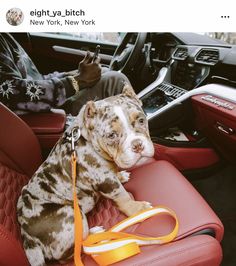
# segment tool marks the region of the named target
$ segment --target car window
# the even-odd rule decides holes
[[[48,35],[48,37],[56,37],[66,39],[71,39],[80,41],[88,41],[102,43],[110,44],[114,44],[116,45],[120,43],[124,35],[124,33],[116,32],[56,32],[46,33],[46,32],[41,34],[46,35]]]

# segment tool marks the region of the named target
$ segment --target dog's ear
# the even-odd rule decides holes
[[[87,130],[87,134],[91,129],[92,131],[94,128],[94,119],[93,119],[95,116],[97,112],[95,102],[91,101],[89,101],[85,106],[84,112],[83,115],[83,119],[84,125]]]
[[[142,102],[141,101],[137,96],[132,87],[132,86],[126,83],[123,88],[122,93],[123,95],[133,99],[137,101],[140,106],[142,106]]]
[[[87,103],[85,107],[84,113],[84,117],[85,119],[88,118],[92,118],[94,117],[96,113],[96,108],[95,103],[94,101],[91,101],[87,102]]]
[[[97,111],[96,108],[95,103],[92,101],[90,101],[82,107],[76,119],[79,126],[81,130],[81,133],[84,138],[88,140],[89,138],[89,130],[93,128],[93,119],[92,119],[95,115]]]

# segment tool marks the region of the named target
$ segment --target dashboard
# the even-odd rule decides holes
[[[208,75],[210,71],[209,67],[192,63],[184,62],[178,62],[174,68],[172,72],[171,79],[171,83],[187,90],[190,90],[196,87],[201,83],[203,82],[205,78],[207,78]]]
[[[155,68],[159,71],[160,68],[164,66],[169,66],[171,69],[171,77],[170,82],[187,90],[190,90],[199,86],[205,79],[211,75],[215,75],[225,77],[229,79],[236,79],[232,72],[225,72],[225,66],[227,65],[229,69],[236,68],[236,46],[233,46],[219,40],[213,39],[207,36],[194,33],[150,33],[148,42],[152,43],[151,44],[150,60]]]
[[[228,82],[230,86],[235,83],[236,77],[234,73],[236,73],[236,48],[220,41],[214,40],[206,36],[201,36],[197,34],[179,33],[162,33],[158,34],[154,34],[150,36],[151,50],[150,54],[152,63],[158,70],[159,74],[157,78],[150,87],[151,89],[148,88],[139,95],[143,103],[143,110],[152,118],[158,110],[164,107],[169,103],[177,99],[186,93],[201,86],[212,83],[214,83],[214,79],[224,83]],[[161,70],[165,69],[164,74],[160,75]],[[233,55],[235,60],[231,60]]]
[[[214,73],[214,69],[219,66],[222,62],[222,60],[230,49],[225,47],[217,47],[217,48],[209,46],[208,47],[204,46],[180,45],[178,45],[172,55],[173,64],[171,74],[171,82],[174,84],[187,90],[190,90],[199,87],[210,75]]]
[[[166,34],[152,34],[150,38],[151,38],[152,47],[151,54],[151,58],[154,63],[168,63],[172,56],[172,54],[179,43],[172,35]]]

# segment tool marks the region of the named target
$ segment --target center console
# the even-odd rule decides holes
[[[149,89],[146,88],[139,96],[143,103],[143,108],[149,118],[153,118],[157,114],[159,113],[158,110],[164,107],[171,102],[177,99],[188,92],[198,87],[206,79],[209,74],[210,69],[209,66],[200,64],[185,62],[187,61],[182,61],[174,60],[167,69],[164,68],[160,70],[159,76],[154,84],[151,84]]]
[[[191,63],[178,61],[178,62],[173,65],[173,68],[171,78],[171,83],[176,85],[187,90],[190,90],[199,86],[202,81],[208,76],[210,70],[209,66],[201,65],[202,64]]]
[[[143,108],[147,115],[150,133],[155,149],[155,160],[167,160],[177,167],[179,170],[184,171],[195,169],[204,168],[215,165],[219,162],[219,157],[205,136],[196,126],[194,122],[194,114],[192,109],[190,100],[193,95],[198,94],[205,89],[201,89],[187,90],[163,80],[159,84],[155,84],[144,94],[140,98],[143,104]]]
[[[169,103],[178,98],[187,92],[188,91],[184,89],[164,81],[162,83],[157,86],[152,90],[140,98],[142,100],[143,104],[143,108],[145,112],[147,115],[151,114],[155,112]]]

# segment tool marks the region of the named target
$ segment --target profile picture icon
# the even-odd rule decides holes
[[[24,15],[21,9],[17,8],[11,8],[11,9],[7,11],[6,15],[6,19],[9,24],[13,26],[17,26],[21,24],[23,22],[24,16]]]

